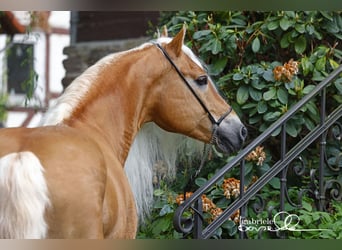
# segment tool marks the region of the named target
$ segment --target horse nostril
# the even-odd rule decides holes
[[[244,126],[242,126],[240,130],[240,136],[243,141],[246,139],[248,132],[246,127]]]

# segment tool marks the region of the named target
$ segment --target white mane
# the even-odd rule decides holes
[[[175,177],[177,161],[180,155],[186,154],[191,158],[196,159],[202,153],[204,144],[198,141],[179,134],[170,133],[162,129],[153,123],[146,123],[140,130],[135,138],[125,163],[125,171],[131,186],[135,199],[140,221],[143,222],[145,216],[149,214],[153,200],[153,183],[154,167],[158,162],[162,162],[168,177],[171,178]],[[63,95],[59,97],[55,105],[49,109],[43,118],[41,125],[45,126],[58,124],[70,116],[73,110],[87,93],[103,65],[113,60],[117,60],[126,51],[109,55],[100,60],[99,62],[89,68],[80,76],[73,81],[65,91]],[[200,64],[189,48],[183,46],[184,52],[190,56],[196,63]],[[170,42],[171,38],[159,38],[157,42]],[[147,46],[151,46],[151,44],[144,44],[139,47],[132,50],[137,50]]]
[[[155,168],[158,163],[164,167],[163,172],[171,179],[175,177],[177,162],[181,156],[187,156],[190,161],[197,159],[203,151],[203,143],[182,135],[168,132],[160,128],[154,123],[146,123],[140,130],[137,135],[129,152],[128,157],[125,163],[125,171],[131,185],[135,198],[140,221],[144,222],[144,217],[149,215],[149,213],[153,204],[153,178],[154,174],[157,174]]]

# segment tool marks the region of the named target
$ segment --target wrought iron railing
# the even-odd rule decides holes
[[[335,140],[342,142],[342,127],[341,123],[342,115],[342,105],[333,108],[329,106],[330,113],[327,115],[327,108],[326,89],[335,78],[339,77],[342,71],[342,66],[340,66],[318,85],[310,93],[305,96],[270,127],[248,145],[242,151],[215,174],[206,184],[202,186],[189,198],[179,206],[174,215],[174,228],[185,235],[193,234],[192,238],[206,239],[212,237],[218,228],[230,218],[235,211],[240,210],[240,221],[246,218],[247,206],[248,202],[252,199],[261,201],[259,205],[260,210],[264,209],[262,199],[258,196],[258,192],[273,178],[277,176],[280,182],[278,211],[285,211],[285,201],[295,207],[301,207],[301,199],[297,204],[290,199],[288,192],[287,181],[287,173],[289,165],[295,160],[300,160],[301,153],[312,144],[318,141],[319,148],[319,167],[310,170],[311,188],[299,191],[298,197],[302,196],[304,192],[310,192],[316,201],[318,210],[324,210],[326,205],[326,199],[327,189],[334,200],[341,200],[342,192],[342,184],[336,180],[325,180],[324,175],[325,167],[329,164],[325,153],[327,136],[327,132],[333,128]],[[222,213],[222,214],[209,224],[204,222],[201,197],[212,187],[218,183],[226,174],[239,167],[240,183],[240,194]],[[254,183],[245,190],[245,159],[247,155],[263,142],[272,137],[272,133],[281,128],[280,153],[279,160],[265,173]],[[320,96],[320,123],[294,146],[287,151],[287,145],[286,124],[303,106],[318,95]],[[294,170],[298,175],[302,174],[304,166],[297,166]],[[242,229],[239,234],[240,239],[248,236]],[[194,215],[190,217],[183,215],[186,211],[190,211]],[[279,233],[277,237],[284,238],[283,234]],[[335,171],[340,171],[339,166]],[[337,158],[342,158],[341,155]]]

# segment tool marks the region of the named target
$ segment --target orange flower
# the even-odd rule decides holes
[[[285,71],[283,66],[276,66],[273,71],[274,76],[275,80],[279,81],[281,80],[284,73],[284,71]]]
[[[239,224],[240,220],[240,210],[236,210],[233,215],[229,218],[236,223],[234,224]]]
[[[237,198],[240,194],[240,181],[234,178],[226,178],[228,179],[224,179],[224,181],[222,185],[222,188],[224,192],[224,196],[228,199],[229,199],[232,197]]]
[[[291,82],[294,75],[295,75],[299,72],[298,71],[299,62],[295,61],[292,59],[290,59],[286,64],[285,62],[284,66],[276,66],[273,71],[274,77],[276,81],[289,82]]]
[[[184,194],[179,194],[176,198],[176,202],[179,206],[180,205],[184,202]],[[186,192],[186,199],[188,199],[193,193],[191,192]]]
[[[264,147],[260,146],[257,146],[251,153],[247,155],[246,160],[247,161],[257,162],[256,163],[257,166],[262,166],[266,158],[266,154],[264,150],[263,151]]]
[[[223,210],[220,208],[214,208],[210,210],[210,212],[212,216],[210,219],[210,222],[214,221],[216,219],[222,214]]]
[[[290,59],[289,62],[284,64],[284,68],[288,71],[293,75],[295,75],[299,72],[298,71],[299,62],[295,61],[292,59]]]

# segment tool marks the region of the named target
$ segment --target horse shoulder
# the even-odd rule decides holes
[[[104,234],[105,238],[125,239],[126,238],[135,238],[138,224],[138,220],[135,202],[133,194],[122,165],[119,160],[111,155],[107,155],[106,160],[108,161],[107,165],[107,173],[106,188],[104,200],[103,212]]]
[[[83,187],[83,190],[89,191],[84,194],[80,193],[76,194],[70,194],[71,197],[84,197],[84,202],[78,202],[79,208],[85,210],[87,201],[94,204],[98,204],[97,209],[100,218],[103,237],[108,238],[135,238],[137,227],[137,216],[134,198],[122,165],[108,144],[98,137],[89,137],[81,132],[73,129],[66,128],[62,130],[61,135],[54,139],[55,143],[60,144],[63,148],[59,155],[63,155],[64,162],[68,162],[67,166],[63,167],[64,171],[68,171],[72,167],[78,176],[74,181],[74,186],[77,182],[77,188]],[[89,215],[84,215],[93,218],[94,216],[89,208]],[[54,178],[55,172],[51,178]],[[58,180],[64,177],[62,175]]]

